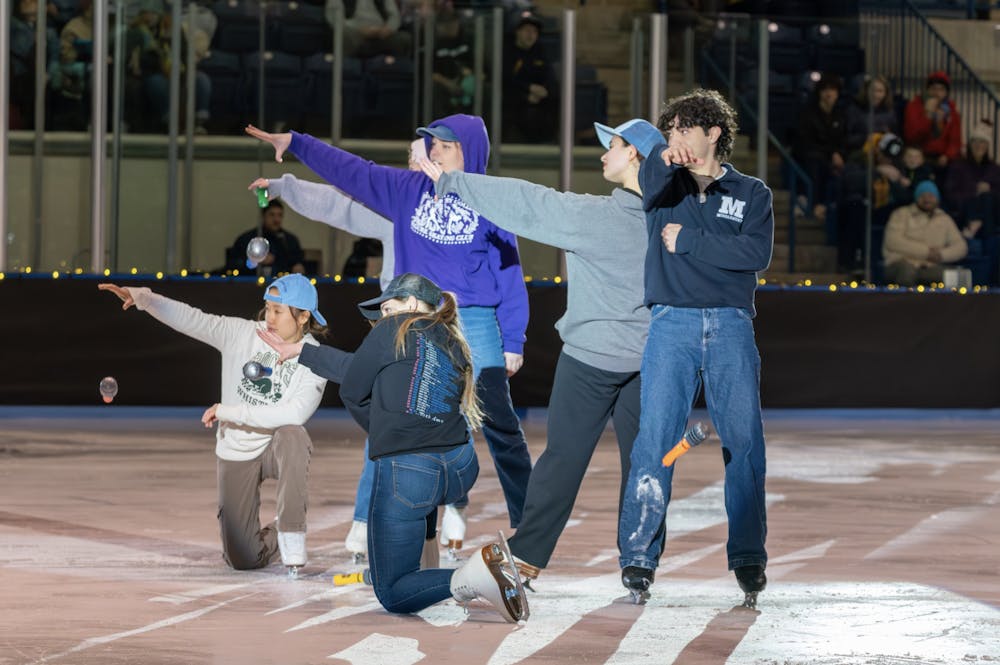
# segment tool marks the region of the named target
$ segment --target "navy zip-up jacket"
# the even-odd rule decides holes
[[[662,144],[650,151],[650,158],[643,161],[639,172],[649,240],[645,264],[645,304],[649,307],[658,304],[689,308],[736,307],[755,315],[754,296],[757,284],[757,272],[768,268],[773,250],[774,222],[771,191],[761,180],[738,172],[729,164],[724,164],[725,172],[701,194],[697,183],[687,168],[675,165],[667,166],[659,155],[668,147]],[[683,227],[678,236],[675,253],[669,253],[660,235],[667,223],[680,223]]]

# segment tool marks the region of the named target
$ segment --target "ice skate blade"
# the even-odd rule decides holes
[[[648,600],[651,596],[650,591],[640,590],[630,590],[630,599],[632,604],[639,605],[645,605]]]
[[[757,605],[757,600],[758,592],[746,592],[744,601],[742,607],[750,609],[756,609]]]
[[[365,554],[361,552],[355,552],[351,553],[352,563],[356,565],[362,563],[366,558]]]
[[[498,545],[493,546],[499,548],[500,564],[501,571],[508,580],[513,583],[515,588],[507,590],[504,600],[505,604],[517,623],[526,622],[530,615],[529,605],[519,571],[502,530],[498,534]]]
[[[290,580],[295,580],[299,579],[299,573],[301,566],[287,566],[287,578]]]

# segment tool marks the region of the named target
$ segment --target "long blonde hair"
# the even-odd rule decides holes
[[[443,325],[459,350],[461,356],[456,359],[450,346],[446,350],[452,362],[456,367],[460,366],[464,382],[461,398],[461,410],[473,431],[481,429],[483,418],[483,411],[477,395],[475,378],[473,371],[471,350],[461,330],[459,322],[457,301],[454,292],[442,291],[443,303],[431,312],[400,312],[406,318],[400,325],[395,338],[395,350],[398,357],[405,355],[406,337],[412,325],[420,320],[429,322],[428,326]]]

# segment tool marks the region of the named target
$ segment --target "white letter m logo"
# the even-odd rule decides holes
[[[743,220],[744,209],[746,202],[741,200],[736,200],[729,196],[723,196],[717,216],[723,218],[741,223]]]

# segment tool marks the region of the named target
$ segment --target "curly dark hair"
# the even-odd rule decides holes
[[[700,127],[707,133],[712,127],[720,127],[721,133],[715,148],[715,155],[719,161],[727,161],[732,154],[736,132],[738,128],[736,112],[717,90],[699,88],[668,100],[664,106],[657,127],[666,134],[673,128],[675,117],[683,128]]]

